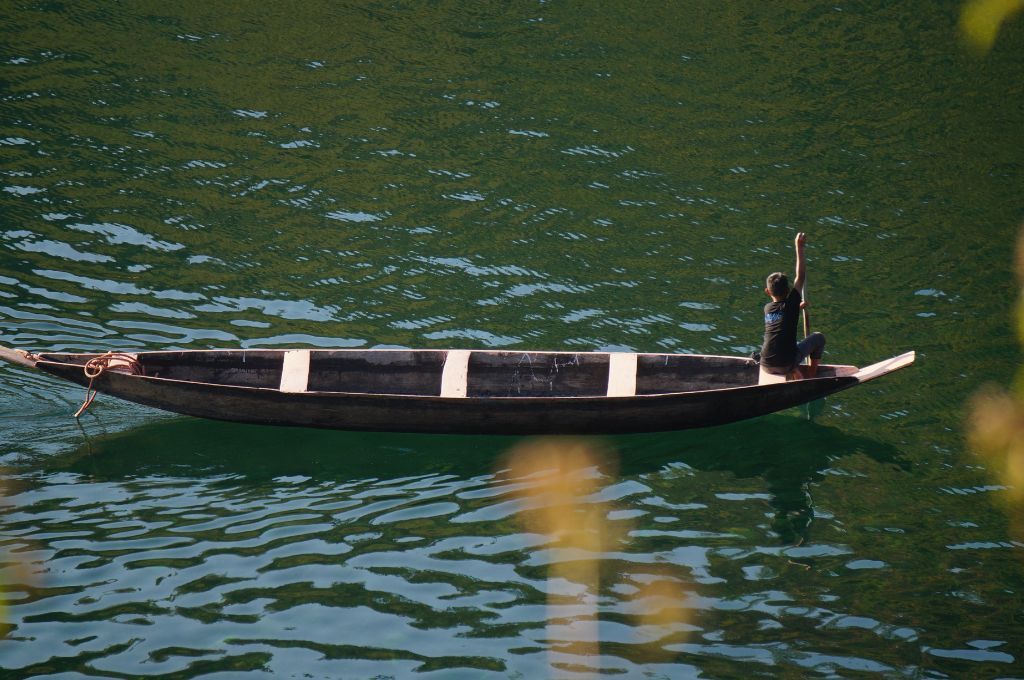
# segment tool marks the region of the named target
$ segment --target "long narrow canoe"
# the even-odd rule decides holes
[[[665,431],[724,424],[789,408],[850,388],[912,364],[916,356],[912,351],[866,367],[822,365],[814,379],[768,381],[751,358],[678,354],[464,350],[247,349],[137,352],[107,359],[106,368],[91,380],[84,368],[101,354],[34,353],[0,347],[0,359],[37,369],[115,397],[185,415],[240,422],[341,429],[441,433],[543,434],[586,434]]]

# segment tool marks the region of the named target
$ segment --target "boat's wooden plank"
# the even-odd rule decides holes
[[[279,391],[291,393],[306,392],[308,387],[310,360],[310,350],[300,349],[298,350],[288,350],[284,352],[283,364]]]
[[[609,368],[607,396],[612,397],[630,397],[636,395],[637,356],[635,353],[614,352],[609,354]]]
[[[758,385],[764,385],[782,383],[786,382],[789,376],[770,373],[765,370],[763,366],[759,367]]]
[[[471,354],[470,350],[449,350],[443,368],[440,397],[463,398],[467,396],[468,373],[469,358]]]

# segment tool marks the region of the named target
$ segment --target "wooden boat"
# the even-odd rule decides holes
[[[155,351],[113,355],[42,352],[37,354],[0,347],[0,359],[31,367],[128,401],[187,415],[240,422],[342,429],[436,433],[583,434],[663,431],[717,425],[763,415],[815,400],[890,373],[914,363],[914,351],[865,367],[820,365],[817,377],[803,380],[767,379],[753,360],[740,357],[674,354],[468,350],[342,349],[278,349]]]

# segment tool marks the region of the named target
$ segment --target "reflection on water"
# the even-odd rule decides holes
[[[294,431],[285,428],[239,425],[183,418],[168,418],[144,427],[134,427],[114,435],[86,436],[77,451],[46,458],[47,465],[100,478],[118,479],[135,474],[160,475],[240,475],[249,480],[268,480],[299,475],[346,478],[366,476],[365,460],[373,460],[372,476],[399,478],[429,471],[475,476],[491,472],[492,462],[517,444],[515,437],[390,434],[302,430],[301,447],[296,448]],[[621,475],[686,474],[690,471],[724,471],[737,478],[756,478],[764,482],[764,499],[774,512],[773,529],[784,543],[798,543],[807,538],[814,515],[810,486],[830,471],[830,463],[851,455],[862,455],[896,470],[909,470],[909,463],[894,446],[808,421],[794,428],[793,418],[765,418],[724,428],[612,438],[622,457],[593,442],[590,448],[571,448],[564,454],[552,443],[549,457],[573,469],[588,461],[604,470],[604,478]],[[523,454],[521,465],[535,465],[538,471],[560,468],[543,453]],[[577,496],[570,488],[544,490],[542,485],[535,493],[560,493],[566,500]],[[275,454],[279,450],[290,451],[288,457]],[[173,450],[160,454],[174,441]]]
[[[70,671],[132,674],[139,666],[188,676],[231,669],[265,669],[278,674],[299,667],[326,675],[445,673],[549,675],[735,673],[738,667],[865,670],[887,674],[915,668],[928,638],[927,613],[886,609],[879,578],[903,594],[935,587],[898,576],[921,571],[934,557],[909,548],[902,537],[914,522],[901,499],[878,498],[869,516],[845,496],[858,479],[909,479],[912,468],[899,447],[807,420],[799,414],[763,418],[723,428],[589,441],[351,433],[237,425],[171,417],[111,434],[95,434],[99,422],[86,419],[80,447],[21,459],[6,475],[21,480],[3,510],[4,550],[29,569],[4,568],[12,629],[0,646],[5,662],[29,675]],[[998,544],[950,544],[953,609],[984,607],[990,593],[958,583],[972,552],[998,549]],[[1006,663],[1018,658],[1009,629],[984,650],[948,645],[935,651],[977,665]]]
[[[639,436],[627,439],[627,447],[623,455],[623,473],[630,474],[643,473],[642,465],[649,455],[675,458],[665,473],[690,474],[694,471],[726,471],[737,479],[756,478],[764,483],[763,499],[771,509],[773,530],[784,544],[799,544],[809,539],[815,512],[810,487],[835,471],[835,465],[845,456],[861,455],[895,470],[909,470],[909,463],[895,446],[867,438],[860,437],[811,421],[801,423],[795,428],[791,418],[765,418],[749,423],[741,423],[734,427],[687,433],[685,437]]]
[[[826,530],[796,546],[770,517],[793,510],[794,499],[805,499],[800,512],[810,516],[808,487],[846,456],[867,453],[883,464],[899,463],[896,451],[813,423],[777,416],[726,430],[587,442],[340,433],[226,425],[188,419],[170,419],[119,434],[91,437],[77,451],[47,458],[10,500],[4,516],[9,550],[19,551],[44,576],[40,584],[5,576],[18,596],[10,603],[14,628],[0,647],[12,668],[125,672],[143,663],[162,673],[264,668],[279,673],[298,664],[328,675],[466,669],[526,675],[661,672],[735,658],[759,665],[770,648],[815,667],[833,662],[812,640],[792,649],[777,633],[809,624],[861,629],[882,649],[864,657],[845,655],[846,667],[896,667],[882,660],[917,640],[917,632],[889,619],[868,619],[843,610],[841,592],[814,608],[790,604],[801,595],[769,587],[795,569],[809,573],[884,568]],[[761,446],[738,449],[733,438],[748,440],[756,432]],[[203,633],[193,638],[189,626],[201,623]]]

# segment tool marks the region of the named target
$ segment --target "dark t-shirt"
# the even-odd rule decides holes
[[[786,372],[794,366],[796,357],[797,333],[797,324],[800,312],[801,295],[799,290],[793,288],[785,300],[778,302],[772,301],[764,306],[765,321],[765,331],[761,354],[761,364],[768,370],[776,369],[779,373]]]

